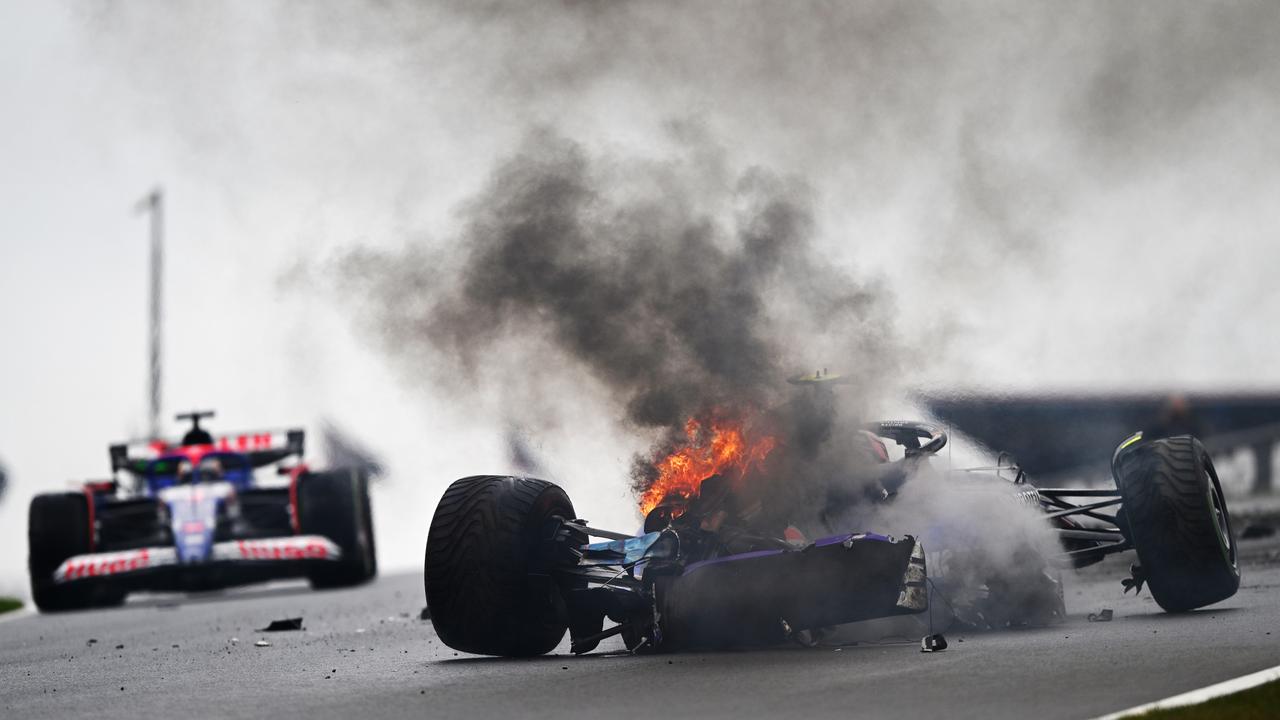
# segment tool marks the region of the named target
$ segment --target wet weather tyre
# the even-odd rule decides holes
[[[88,497],[83,493],[57,493],[38,495],[32,499],[29,509],[28,527],[29,569],[33,601],[40,611],[49,612],[83,609],[118,604],[124,600],[125,592],[104,582],[93,580],[80,580],[68,585],[54,583],[53,574],[64,561],[74,556],[93,552]]]
[[[299,526],[303,534],[324,536],[339,546],[342,555],[339,561],[319,561],[308,571],[307,576],[313,588],[320,589],[348,587],[366,582],[376,575],[377,568],[367,476],[356,468],[314,473],[308,473],[299,478],[298,493]]]
[[[1189,435],[1142,442],[1117,454],[1114,471],[1123,501],[1124,528],[1135,548],[1153,598],[1167,612],[1185,612],[1231,597],[1239,587],[1240,575],[1229,515],[1212,461],[1200,442]]]
[[[435,630],[442,641],[454,649],[477,654],[520,657],[545,654],[557,646],[568,629],[563,596],[539,547],[558,524],[556,519],[574,519],[574,509],[565,491],[551,483],[526,477],[476,476],[457,480],[448,488],[438,505],[430,526],[424,562],[424,579],[427,603]]]

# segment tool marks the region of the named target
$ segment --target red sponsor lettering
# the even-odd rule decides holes
[[[68,564],[64,571],[64,579],[70,580],[114,574],[142,569],[149,567],[150,555],[146,549],[142,549],[136,552],[127,555],[102,558],[89,558]]]
[[[324,559],[329,556],[329,551],[323,543],[316,541],[307,541],[300,543],[296,541],[266,541],[260,542],[237,540],[237,549],[242,558],[254,560],[289,560]]]

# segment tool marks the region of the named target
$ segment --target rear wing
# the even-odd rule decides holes
[[[302,458],[305,446],[305,432],[301,428],[279,431],[259,431],[229,435],[213,436],[210,444],[184,446],[180,442],[163,440],[139,441],[109,445],[112,473],[123,470],[137,474],[145,473],[152,460],[169,455],[202,455],[212,452],[232,452],[245,455],[252,467],[257,468],[279,462],[290,457]]]

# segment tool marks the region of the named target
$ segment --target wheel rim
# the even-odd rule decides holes
[[[1205,471],[1209,479],[1209,498],[1219,541],[1222,548],[1232,566],[1236,567],[1236,550],[1230,527],[1229,518],[1219,481],[1213,469],[1209,464],[1205,462]]]

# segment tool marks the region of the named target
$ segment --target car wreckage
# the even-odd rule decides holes
[[[1009,502],[1033,506],[1056,537],[1054,554],[1014,552],[1014,568],[984,573],[981,560],[966,562],[963,543],[941,555],[943,568],[927,568],[925,546],[936,527],[897,537],[857,529],[809,540],[790,528],[778,535],[742,521],[721,476],[703,478],[696,494],[670,498],[647,511],[642,532],[635,535],[596,528],[579,518],[566,492],[553,483],[527,477],[478,475],[457,480],[444,492],[431,523],[425,557],[424,580],[429,613],[440,640],[461,652],[503,656],[533,656],[553,651],[568,630],[573,654],[590,652],[604,639],[618,635],[631,652],[769,645],[794,640],[811,644],[828,630],[851,622],[925,614],[932,600],[954,601],[967,590],[972,603],[956,617],[990,627],[1049,621],[1064,614],[1059,569],[1091,565],[1116,552],[1137,551],[1124,592],[1146,585],[1157,603],[1168,612],[1186,611],[1229,598],[1238,589],[1240,577],[1230,519],[1213,463],[1199,441],[1190,436],[1148,437],[1139,432],[1120,443],[1112,459],[1113,488],[1036,488],[1013,462],[944,473],[949,482],[962,483],[977,474],[1000,478]],[[901,459],[882,461],[881,492],[872,503],[892,504],[898,486],[928,463],[949,441],[943,429],[921,422],[892,421],[868,424],[863,432],[901,447]]]

